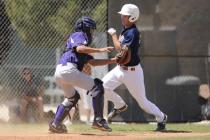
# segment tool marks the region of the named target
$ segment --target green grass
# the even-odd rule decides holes
[[[123,132],[130,133],[130,132],[134,133],[153,132],[156,127],[156,125],[152,124],[118,124],[111,124],[110,126],[113,130],[113,132]],[[183,124],[167,124],[167,129],[173,133],[177,132],[210,132],[210,124],[198,124],[187,123]],[[71,130],[76,132],[79,131],[91,131],[89,125],[79,125],[76,124],[72,125],[68,128],[71,129]]]

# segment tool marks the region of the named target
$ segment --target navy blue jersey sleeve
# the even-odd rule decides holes
[[[122,43],[123,47],[124,45],[129,46],[131,46],[132,42],[133,43],[135,36],[136,35],[132,32],[127,32],[129,33],[124,34],[124,38]]]

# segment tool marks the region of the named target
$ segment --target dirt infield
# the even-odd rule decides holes
[[[110,132],[103,132],[95,129],[91,129],[89,125],[82,124],[76,125],[78,124],[68,126],[68,132],[70,133],[64,134],[52,134],[48,132],[48,124],[9,124],[3,123],[5,124],[0,124],[0,140],[137,140],[154,139],[158,140],[165,139],[173,139],[173,138],[177,140],[177,138],[180,140],[185,139],[190,140],[195,138],[205,140],[210,138],[210,124],[193,124],[189,123],[179,124],[168,124],[168,129],[164,132],[155,132],[154,130],[155,126],[152,124],[125,124],[119,125],[121,124],[111,125],[114,131]]]
[[[103,132],[105,133],[96,133],[98,134],[90,133],[77,133],[59,134],[51,134],[47,133],[35,134],[12,134],[14,135],[8,134],[0,134],[0,140],[132,140],[152,138],[171,138],[179,136],[180,137],[195,137],[210,136],[210,133],[190,133],[192,132],[186,133],[177,133],[169,132],[165,133],[155,132],[148,132],[139,134],[133,133],[119,134],[107,133]]]

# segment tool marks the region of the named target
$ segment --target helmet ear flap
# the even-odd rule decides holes
[[[132,16],[129,16],[129,22],[132,22],[136,21],[136,18]]]

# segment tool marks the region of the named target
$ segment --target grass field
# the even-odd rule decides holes
[[[58,140],[56,139],[63,140],[74,140],[78,139],[81,140],[90,140],[88,139],[94,140],[98,139],[103,140],[124,140],[122,139],[129,140],[140,140],[144,139],[149,140],[210,140],[210,123],[186,123],[184,124],[167,124],[167,132],[154,132],[156,125],[154,124],[112,124],[110,125],[113,130],[112,132],[100,132],[102,131],[92,129],[90,125],[82,124],[76,124],[68,126],[69,134],[49,134],[48,129],[48,124],[0,124],[0,140],[29,140],[27,139],[34,140]]]

